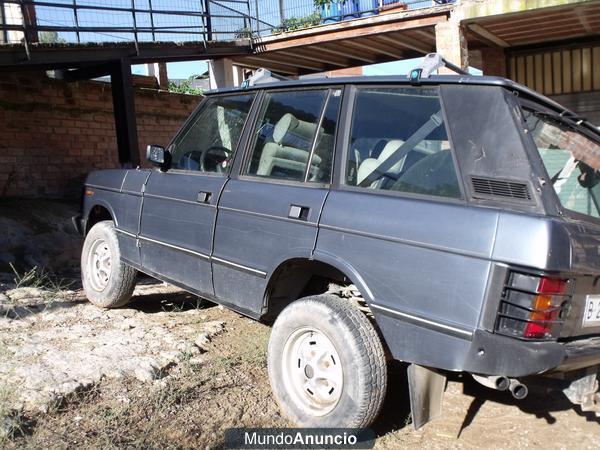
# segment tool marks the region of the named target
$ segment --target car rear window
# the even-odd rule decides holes
[[[523,110],[528,129],[536,145],[555,191],[563,207],[578,213],[600,218],[600,145],[583,134],[547,114],[543,114],[530,110]]]

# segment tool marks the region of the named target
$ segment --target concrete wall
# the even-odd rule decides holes
[[[109,84],[89,81],[72,83],[49,79],[43,74],[0,74],[0,197],[18,196],[33,197],[55,197],[76,196],[80,194],[81,184],[88,172],[95,169],[119,167],[113,112],[111,89]],[[199,102],[198,97],[153,90],[136,88],[135,100],[141,160],[145,162],[145,146],[150,143],[166,145]]]

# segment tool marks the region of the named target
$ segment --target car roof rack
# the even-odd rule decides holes
[[[420,79],[425,79],[430,77],[432,73],[442,67],[446,67],[460,75],[469,75],[468,72],[444,59],[439,53],[429,53],[424,58],[420,65],[411,70],[408,77],[412,84],[420,84]]]
[[[291,80],[288,78],[280,75],[274,74],[270,71],[263,68],[258,68],[252,76],[242,82],[241,87],[246,88],[261,84],[269,83],[287,80]]]

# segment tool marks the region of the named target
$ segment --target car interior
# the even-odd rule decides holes
[[[347,160],[347,184],[375,189],[393,190],[453,197],[459,197],[460,193],[449,142],[443,122],[435,122],[432,117],[440,114],[441,108],[437,94],[433,95],[431,91],[396,89],[363,90],[358,94],[352,128],[351,145]],[[426,127],[432,131],[423,131]],[[425,134],[421,140],[419,134]]]
[[[271,177],[295,174],[304,174],[307,162],[310,156],[310,147],[317,128],[316,124],[297,119],[292,113],[286,113],[273,127],[271,139],[264,144],[257,170],[257,175]],[[316,153],[311,160],[311,176],[316,176],[321,159]],[[323,138],[323,128],[319,128],[317,140]]]

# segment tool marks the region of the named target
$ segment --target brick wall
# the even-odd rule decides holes
[[[21,73],[17,74],[0,74],[0,197],[13,196],[38,197],[59,197],[79,195],[81,184],[87,173],[95,169],[119,167],[113,112],[111,89],[109,84],[90,81],[70,83],[51,79],[42,74]],[[141,158],[145,162],[145,146],[150,143],[166,145],[198,103],[198,97],[144,89],[135,89],[135,102]]]

